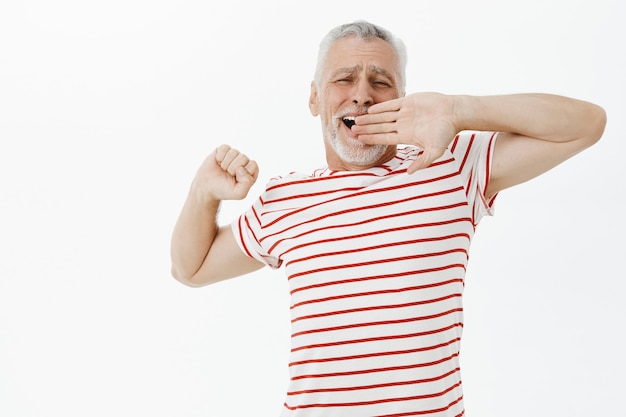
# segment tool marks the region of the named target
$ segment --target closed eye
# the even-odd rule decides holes
[[[372,83],[373,85],[383,87],[391,87],[391,83],[387,82],[389,81],[381,80],[374,80]]]

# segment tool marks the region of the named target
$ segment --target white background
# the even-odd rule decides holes
[[[624,277],[624,221],[625,139],[620,127],[626,113],[626,11],[621,1],[445,1],[232,1],[224,2],[161,0],[55,1],[3,1],[0,6],[0,417],[278,416],[287,382],[288,302],[282,271],[263,271],[201,289],[186,288],[169,277],[169,237],[195,170],[213,147],[226,141],[259,161],[261,178],[246,201],[225,204],[220,221],[228,222],[249,204],[269,177],[293,170],[307,171],[324,163],[319,123],[308,111],[307,100],[319,40],[331,27],[363,17],[388,28],[404,39],[409,50],[408,91],[478,94],[550,92],[593,101],[607,109],[609,123],[601,143],[539,178],[499,195],[494,216],[481,222],[472,250],[465,295],[466,322],[462,357],[467,416],[624,416]]]

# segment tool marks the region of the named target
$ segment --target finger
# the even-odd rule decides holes
[[[381,133],[367,134],[362,135],[358,135],[357,139],[361,142],[365,144],[372,145],[376,144],[383,145],[396,145],[401,143],[399,135],[395,132],[385,132]]]
[[[224,156],[220,164],[220,166],[223,170],[228,171],[230,175],[234,175],[234,173],[235,167],[229,169],[233,162],[240,154],[241,153],[237,150],[232,148],[228,150],[228,151]]]
[[[215,158],[219,165],[222,162],[225,156],[228,152],[231,149],[229,145],[223,144],[222,144],[215,149]]]
[[[249,160],[248,164],[244,167],[248,173],[252,176],[255,181],[258,177],[259,171],[258,164],[253,160]]]
[[[380,113],[372,114],[368,114],[357,116],[355,120],[356,125],[365,125],[374,124],[395,122],[397,119],[397,115],[398,115],[397,111],[389,111]]]
[[[425,149],[408,168],[406,173],[411,174],[421,169],[426,168],[432,164],[436,160],[443,155],[444,151],[443,149]]]
[[[400,99],[395,99],[386,101],[372,105],[368,110],[368,114],[383,113],[383,112],[396,111],[400,109],[402,104],[403,98],[398,98]]]
[[[424,159],[420,158],[417,158],[407,169],[407,173],[410,174],[417,172],[417,171],[426,167],[424,164]]]
[[[381,123],[362,125],[353,125],[351,129],[354,134],[361,135],[370,135],[384,133],[397,133],[397,125],[393,122],[388,123]]]
[[[249,159],[245,154],[237,153],[229,164],[226,168],[224,168],[229,174],[235,176],[236,172],[239,167],[244,167],[248,164],[249,160]]]
[[[255,181],[254,177],[250,174],[244,166],[238,166],[236,170],[234,175],[236,179],[237,183],[246,184],[251,184],[255,182]]]

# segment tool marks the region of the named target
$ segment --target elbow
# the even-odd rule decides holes
[[[605,110],[601,107],[597,105],[592,105],[589,116],[589,127],[590,131],[589,136],[589,144],[590,146],[596,143],[600,140],[604,133],[607,122],[607,115]]]
[[[171,274],[174,279],[179,282],[189,287],[196,288],[203,286],[197,282],[194,278],[194,274],[188,274],[184,273],[178,269],[173,265],[171,268]]]

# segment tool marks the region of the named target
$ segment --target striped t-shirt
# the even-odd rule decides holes
[[[460,132],[444,155],[427,168],[410,175],[405,170],[421,151],[412,147],[399,149],[394,159],[381,166],[361,171],[336,171],[321,169],[311,175],[293,174],[269,180],[265,191],[233,225],[234,236],[245,253],[275,268],[284,266],[291,294],[291,327],[290,380],[282,417],[462,416],[464,412],[459,360],[460,341],[463,327],[462,295],[470,242],[480,218],[491,213],[492,201],[486,201],[484,195],[489,176],[492,153],[496,135],[489,132]]]

